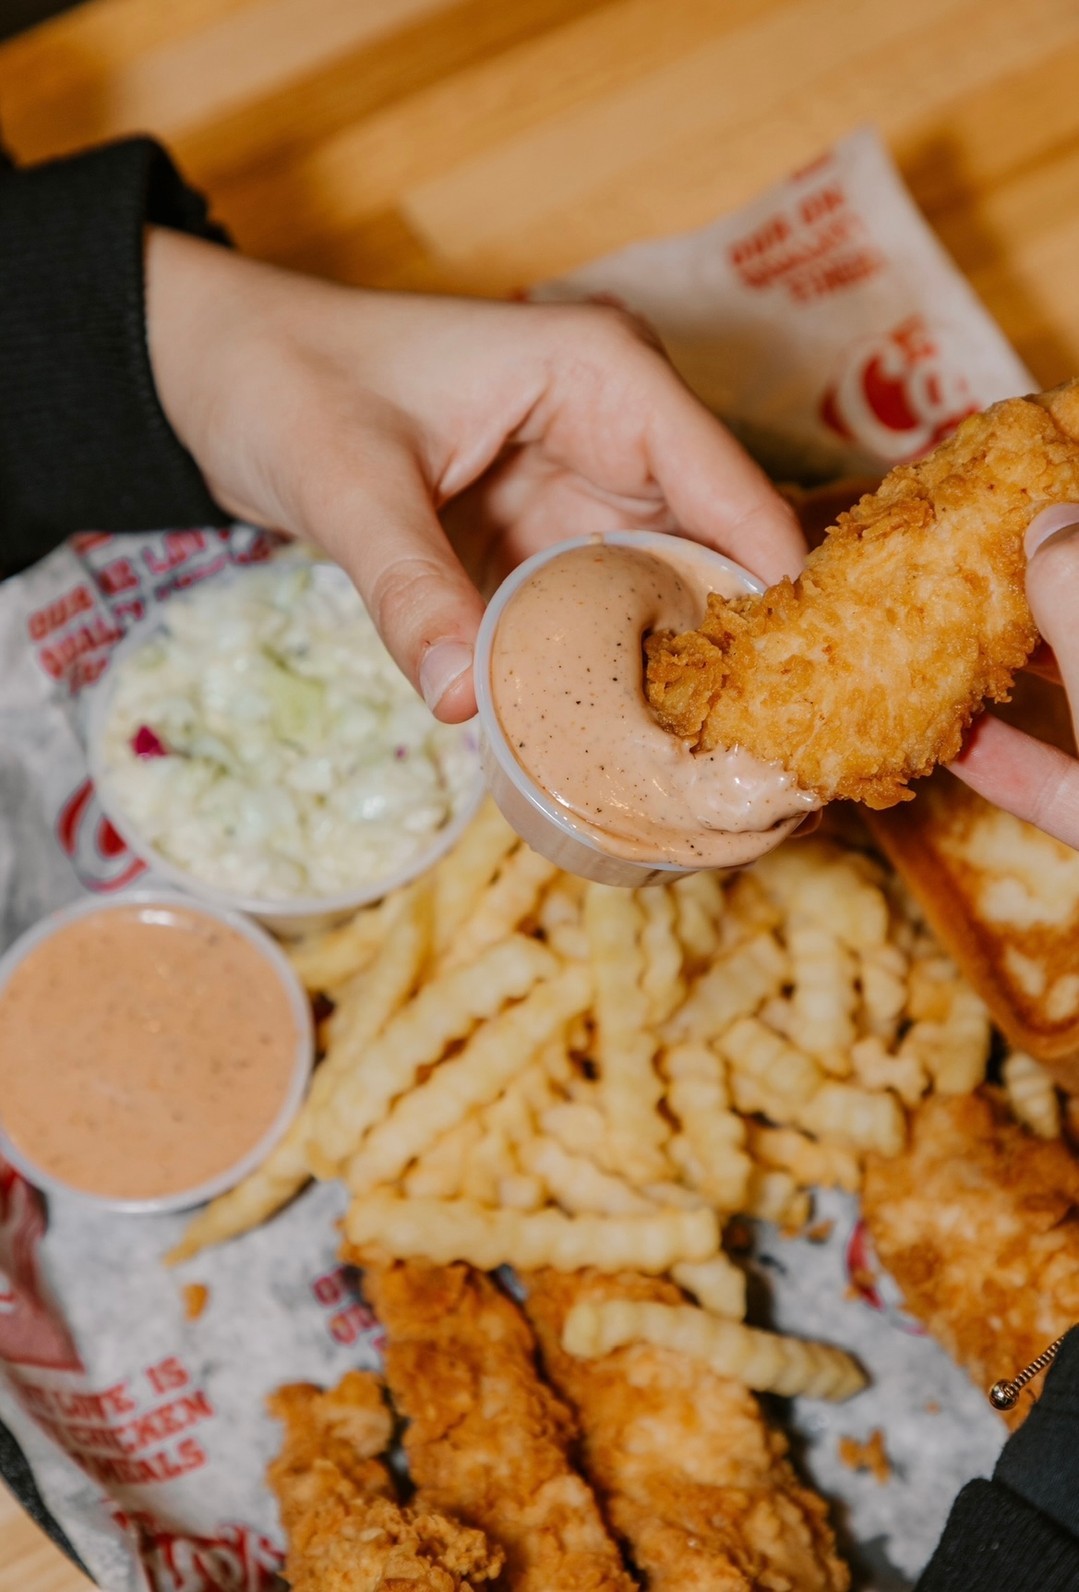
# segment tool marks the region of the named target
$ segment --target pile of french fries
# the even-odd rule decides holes
[[[787,845],[736,875],[699,874],[634,893],[580,881],[529,851],[490,805],[431,874],[289,953],[307,988],[334,1002],[308,1100],[288,1133],[255,1174],[197,1214],[171,1258],[178,1262],[257,1225],[286,1203],[310,1178],[342,1178],[352,1195],[344,1229],[348,1246],[443,1262],[666,1273],[695,1302],[683,1308],[618,1301],[579,1308],[567,1321],[567,1348],[586,1356],[634,1339],[683,1347],[757,1388],[843,1397],[861,1384],[861,1372],[842,1351],[745,1327],[745,1275],[723,1252],[723,1223],[737,1213],[769,1219],[796,1233],[809,1223],[814,1186],[858,1190],[867,1154],[895,1155],[905,1144],[908,1112],[927,1092],[966,1093],[983,1081],[992,1040],[988,1012],[932,938],[900,884],[864,852],[818,838]],[[1004,1075],[1019,1116],[1040,1133],[1061,1130],[1053,1084],[1028,1056],[1007,1061]]]

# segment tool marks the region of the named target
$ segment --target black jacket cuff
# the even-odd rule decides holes
[[[77,156],[23,169],[0,168],[0,573],[10,573],[42,556],[74,529],[127,530],[226,522],[192,459],[172,432],[156,394],[147,346],[144,295],[144,228],[155,223],[224,243],[228,236],[209,219],[204,199],[185,185],[164,150],[149,138],[139,138],[100,147]]]
[[[963,1488],[953,1506],[942,1540],[917,1585],[916,1592],[1076,1592],[1079,1587],[1079,1545],[1074,1538],[999,1483],[976,1479]]]

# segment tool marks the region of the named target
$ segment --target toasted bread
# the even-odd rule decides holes
[[[873,834],[921,905],[932,928],[984,1000],[1008,1041],[1051,1067],[1062,1086],[1079,1091],[1079,853],[995,807],[940,769],[905,807],[866,816]],[[1044,739],[1073,750],[1067,707],[1062,690],[1032,676],[1023,676],[1006,713],[1013,722]]]
[[[919,784],[915,801],[879,813],[860,810],[877,842],[919,902],[933,930],[982,998],[1008,1041],[1051,1067],[1062,1086],[1079,1093],[1079,853],[986,802],[943,769]],[[994,710],[1036,737],[1075,752],[1068,705],[1060,689],[1030,674],[1017,677],[1012,701]],[[866,481],[836,482],[813,492],[788,491],[811,545],[817,545],[827,524],[868,486]]]

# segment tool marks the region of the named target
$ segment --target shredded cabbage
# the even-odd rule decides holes
[[[165,628],[111,670],[102,755],[107,793],[147,842],[178,867],[224,891],[267,901],[340,896],[397,873],[428,847],[476,790],[476,737],[467,726],[441,726],[417,697],[391,658],[353,587],[338,569],[290,560],[271,564],[171,599],[164,614]]]

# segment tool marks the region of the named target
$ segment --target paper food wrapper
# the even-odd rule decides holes
[[[921,217],[878,136],[867,128],[849,136],[827,154],[738,211],[691,235],[635,245],[535,290],[532,297],[548,301],[598,298],[621,304],[652,323],[687,382],[732,428],[776,478],[813,482],[890,466],[924,455],[966,415],[1032,387],[1029,375]]]
[[[273,1585],[281,1559],[281,1532],[262,1475],[278,1439],[262,1400],[281,1381],[335,1382],[349,1367],[377,1364],[379,1333],[352,1274],[337,1263],[335,1223],[345,1203],[337,1185],[314,1186],[266,1226],[171,1273],[160,1258],[181,1234],[184,1216],[136,1217],[105,1213],[75,1199],[44,1198],[0,1161],[0,1418],[14,1440],[0,1442],[3,1470],[14,1479],[21,1448],[39,1496],[33,1501],[105,1592],[258,1592]],[[1030,379],[926,228],[876,137],[863,131],[735,215],[691,236],[634,247],[541,291],[543,298],[613,294],[658,325],[688,380],[784,471],[831,473],[918,456],[972,408],[1031,387]],[[85,534],[0,589],[0,893],[4,947],[47,912],[87,890],[104,894],[153,881],[106,821],[88,779],[81,730],[86,695],[127,627],[179,589],[270,553],[271,539],[246,527],[229,531],[181,530],[126,537]],[[775,1326],[849,1346],[873,1376],[870,1388],[843,1407],[796,1399],[786,1412],[807,1475],[829,1499],[859,1586],[890,1592],[909,1587],[934,1546],[955,1493],[969,1477],[990,1472],[1005,1432],[983,1396],[903,1314],[892,1285],[877,1273],[852,1201],[832,1192],[818,1198],[817,1217],[835,1223],[827,1243],[787,1240],[762,1227],[753,1264]],[[881,1427],[894,1471],[886,1484],[842,1468],[836,1448],[841,1434],[861,1439]]]

